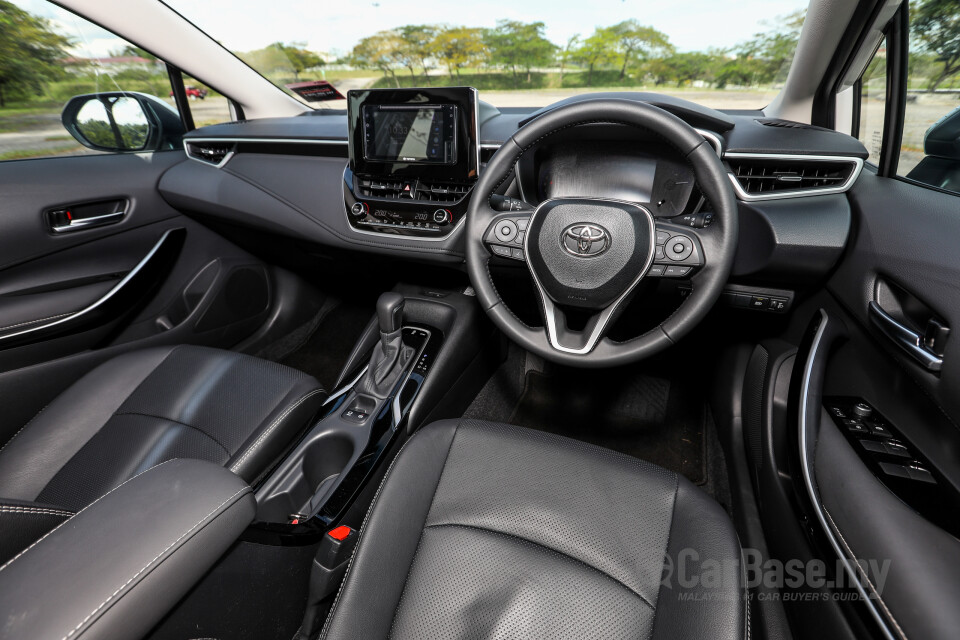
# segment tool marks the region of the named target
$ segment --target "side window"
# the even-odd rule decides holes
[[[883,133],[885,114],[887,78],[886,42],[884,39],[863,74],[860,81],[860,106],[859,127],[857,136],[869,152],[868,161],[877,164],[879,159],[883,141]]]
[[[960,10],[956,3],[939,0],[915,0],[909,7],[909,58],[904,122],[901,148],[897,174],[939,188],[960,192]]]
[[[184,125],[173,96],[166,64],[142,49],[46,0],[0,0],[0,161],[116,152],[145,152],[180,148]],[[184,77],[190,105],[198,105],[194,119],[199,124],[231,120],[227,99],[192,79]]]

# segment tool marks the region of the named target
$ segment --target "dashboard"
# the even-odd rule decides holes
[[[319,110],[302,116],[226,123],[197,129],[184,138],[187,159],[164,173],[159,186],[162,197],[179,210],[320,246],[456,266],[464,264],[464,220],[473,186],[485,165],[524,123],[559,105],[598,97],[644,101],[669,111],[697,129],[722,158],[739,201],[741,237],[732,279],[771,286],[792,286],[821,278],[838,261],[850,234],[851,212],[845,193],[857,180],[867,153],[858,140],[828,129],[766,118],[761,111],[726,113],[666,95],[625,92],[582,94],[541,109],[502,109],[486,104],[474,88],[350,92],[347,111]],[[660,140],[611,122],[568,128],[541,141],[517,163],[514,175],[503,183],[502,194],[534,205],[552,198],[572,196],[606,197],[644,204],[657,216],[689,227],[710,224],[710,205],[701,196],[691,169],[675,151]]]

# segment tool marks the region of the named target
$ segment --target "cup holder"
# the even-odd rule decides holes
[[[337,484],[341,474],[351,466],[358,449],[356,441],[346,432],[330,430],[308,437],[283,465],[258,492],[258,508],[257,519],[266,522],[288,522],[290,514],[313,515],[323,504]]]

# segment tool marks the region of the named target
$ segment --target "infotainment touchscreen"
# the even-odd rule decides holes
[[[397,162],[455,164],[457,157],[457,106],[452,104],[442,105],[368,105],[363,105],[364,158],[369,161],[380,162]]]

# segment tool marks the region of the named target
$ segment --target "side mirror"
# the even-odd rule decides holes
[[[145,152],[179,148],[182,143],[182,136],[186,133],[178,112],[161,99],[146,94],[133,92],[103,92],[76,96],[70,99],[64,108],[61,118],[63,125],[70,134],[83,145],[94,150],[112,152]]]

